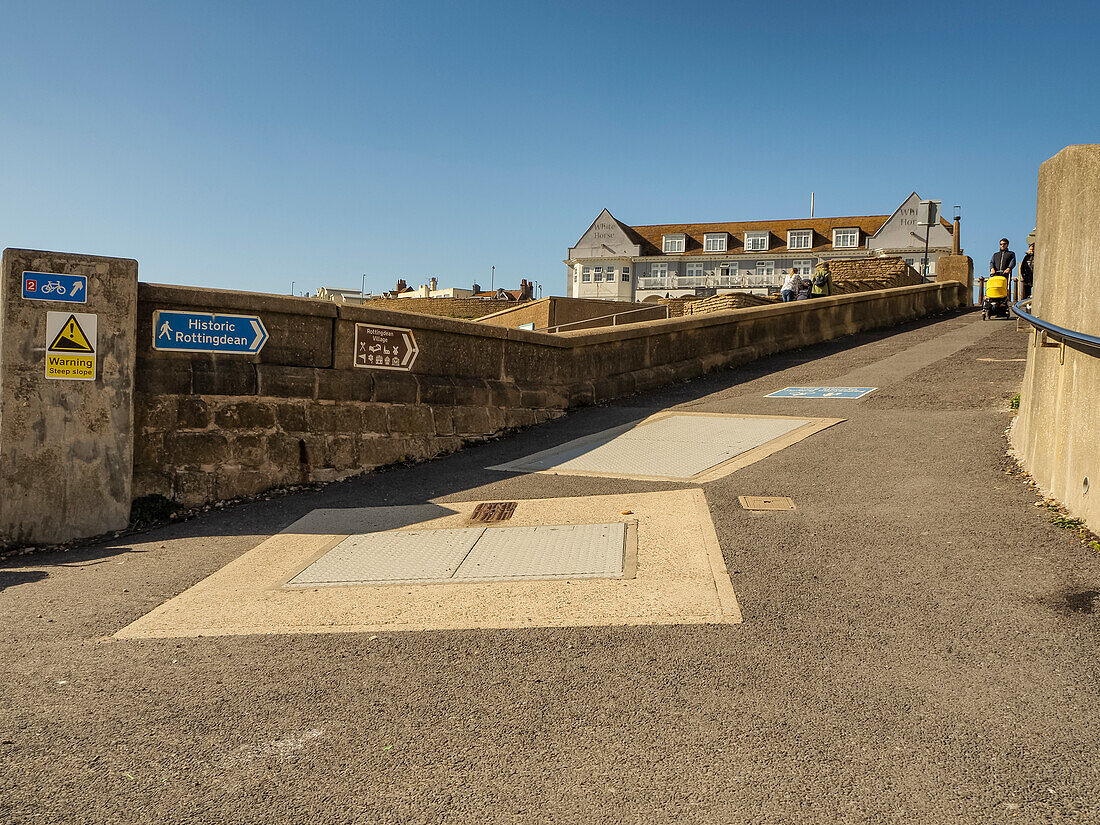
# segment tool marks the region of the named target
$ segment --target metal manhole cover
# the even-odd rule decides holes
[[[635,573],[636,529],[633,523],[612,522],[599,524],[486,527],[394,531],[349,536],[293,577],[283,586],[292,588],[371,584],[417,584],[540,579],[629,578]]]
[[[742,496],[739,496],[739,500],[742,507],[747,510],[796,510],[793,500],[789,497]]]
[[[485,502],[477,505],[471,517],[471,521],[488,522],[493,522],[507,520],[511,518],[517,506],[517,502]]]

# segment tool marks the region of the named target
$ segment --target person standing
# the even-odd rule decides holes
[[[1009,240],[1006,238],[1002,238],[999,243],[999,251],[992,256],[990,264],[990,278],[998,275],[1003,276],[1008,280],[1009,286],[1011,286],[1012,272],[1016,265],[1016,258],[1014,253],[1009,248]]]
[[[821,263],[819,268],[813,279],[811,297],[815,298],[828,296],[832,294],[831,274],[828,260]]]
[[[796,300],[805,300],[811,298],[811,281],[809,277],[800,277],[798,290],[796,294]]]
[[[801,277],[793,267],[782,285],[781,292],[782,301],[787,302],[795,300],[799,289],[801,285]]]
[[[1034,251],[1035,245],[1033,243],[1028,245],[1028,250],[1020,264],[1020,271],[1022,282],[1022,291],[1020,296],[1021,300],[1030,298],[1032,293],[1034,272]]]

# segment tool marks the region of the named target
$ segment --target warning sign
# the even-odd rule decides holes
[[[94,381],[96,377],[96,361],[98,326],[97,314],[81,313],[47,312],[46,325],[46,361],[45,374],[48,379],[86,380]]]

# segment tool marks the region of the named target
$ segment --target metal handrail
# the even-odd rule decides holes
[[[1049,337],[1067,346],[1100,358],[1100,337],[1091,335],[1059,326],[1039,318],[1022,308],[1025,304],[1030,310],[1031,298],[1016,302],[1012,306],[1012,310],[1017,316],[1045,334]]]
[[[621,316],[638,312],[651,311],[661,305],[649,306],[615,313],[547,327],[536,330],[534,331],[550,332],[557,332],[566,327],[575,326],[609,318],[612,319],[612,326],[619,324],[616,319]],[[669,309],[668,304],[664,305],[665,311],[665,318],[669,318]]]

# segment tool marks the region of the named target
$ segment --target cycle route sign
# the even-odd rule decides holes
[[[22,294],[23,299],[77,303],[87,303],[87,277],[82,275],[74,275],[50,273],[43,273],[23,271]]]
[[[153,349],[163,351],[192,352],[206,352],[230,354],[258,354],[263,347],[269,336],[259,316],[233,315],[169,310],[156,310],[153,315]]]

